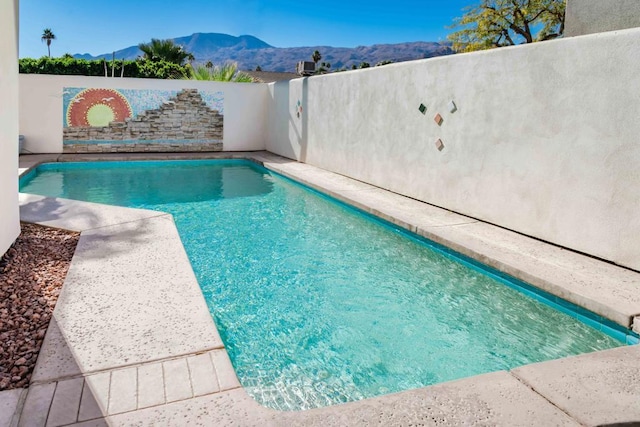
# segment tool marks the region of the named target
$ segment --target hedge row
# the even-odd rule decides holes
[[[89,60],[70,58],[55,58],[43,57],[38,59],[28,58],[19,59],[19,72],[26,74],[44,74],[67,75],[98,76],[105,76],[105,61],[101,60]],[[183,78],[183,76],[188,74],[187,67],[164,61],[153,62],[146,60],[134,60],[128,61],[116,60],[114,76],[120,77],[124,61],[124,77],[169,79],[172,78]],[[106,61],[108,77],[112,74],[113,61]]]

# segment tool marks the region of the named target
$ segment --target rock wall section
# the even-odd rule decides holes
[[[101,152],[138,152],[223,151],[223,117],[219,112],[208,107],[196,89],[183,89],[173,98],[165,102],[157,109],[146,111],[123,122],[112,122],[106,127],[68,127],[63,130],[64,153]]]

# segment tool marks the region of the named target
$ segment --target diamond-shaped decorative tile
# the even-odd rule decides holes
[[[427,109],[427,107],[423,104],[421,103],[418,109],[419,109],[419,111],[423,114],[425,114]]]
[[[439,151],[442,151],[444,148],[444,144],[441,139],[437,139],[435,143],[436,147]]]
[[[441,117],[440,113],[437,113],[435,117],[434,116],[434,120],[439,127],[442,124],[443,120],[442,115]]]
[[[449,110],[451,113],[455,113],[457,111],[457,107],[454,101],[452,99],[448,105]]]

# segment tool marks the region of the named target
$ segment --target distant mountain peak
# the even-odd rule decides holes
[[[216,64],[233,61],[238,63],[239,69],[252,70],[259,66],[265,71],[292,72],[297,61],[310,60],[314,50],[320,51],[323,60],[332,64],[331,69],[348,68],[366,61],[374,66],[377,62],[390,60],[396,62],[445,55],[453,53],[449,44],[432,42],[410,42],[395,44],[378,44],[353,48],[318,46],[283,48],[277,48],[252,35],[234,36],[222,33],[205,33],[199,32],[186,36],[174,38],[174,42],[182,46],[196,58],[196,63],[205,63],[210,61]],[[134,59],[142,54],[136,45],[114,52],[117,59]],[[73,57],[85,59],[112,59],[112,53],[95,56],[77,54]]]
[[[189,36],[180,37],[173,39],[176,43],[186,47],[184,48],[198,57],[196,51],[225,48],[235,48],[254,49],[269,48],[273,46],[253,36],[247,35],[236,36],[220,33],[195,33]]]

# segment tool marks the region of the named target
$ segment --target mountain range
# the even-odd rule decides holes
[[[277,48],[251,35],[232,36],[218,33],[195,33],[189,36],[174,38],[173,41],[195,56],[195,64],[203,64],[209,61],[217,65],[229,61],[237,62],[240,70],[253,70],[259,66],[263,71],[294,72],[297,61],[310,61],[312,53],[317,50],[322,54],[322,62],[330,62],[332,70],[346,68],[366,62],[372,65],[382,61],[398,62],[451,54],[453,53],[448,43],[428,42],[410,42],[394,44],[377,44],[369,46],[359,46],[355,48],[320,46]],[[136,45],[115,51],[115,59],[134,59],[142,54]],[[91,59],[111,59],[113,54],[109,53],[96,56],[85,54],[75,54],[74,58]]]

